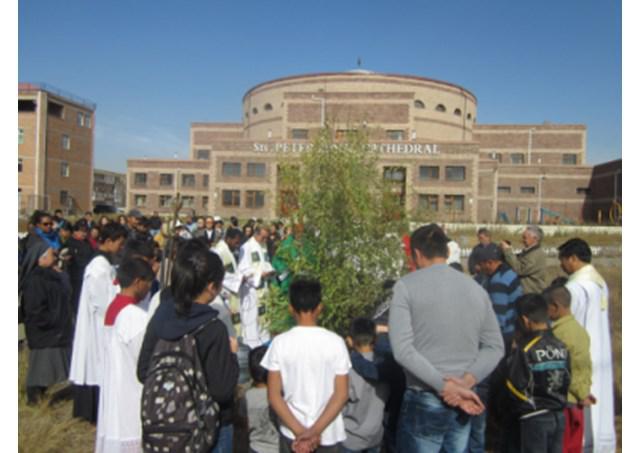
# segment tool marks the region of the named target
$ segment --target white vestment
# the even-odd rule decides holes
[[[238,295],[242,280],[242,274],[238,273],[238,268],[235,257],[224,240],[220,240],[211,250],[215,252],[222,260],[225,271],[223,283],[223,290],[228,293]]]
[[[456,241],[450,240],[447,245],[448,246],[449,254],[446,262],[447,264],[456,263],[461,263],[461,251],[460,247]]]
[[[103,336],[105,312],[111,302],[120,290],[119,285],[114,285],[115,269],[104,256],[99,255],[92,259],[85,269],[82,288],[79,300],[69,378],[72,383],[79,385],[101,386],[103,371],[102,367],[104,344]]]
[[[592,363],[592,383],[591,392],[596,399],[597,403],[590,407],[593,436],[593,452],[616,452],[616,440],[614,406],[614,385],[610,328],[608,311],[609,293],[606,283],[591,264],[584,266],[570,276],[566,286],[571,294],[571,310],[576,320],[583,326],[590,336],[590,352]],[[586,444],[584,449],[589,450]]]
[[[105,327],[104,380],[101,387],[96,438],[96,453],[142,453],[142,432],[140,412],[141,395],[143,386],[137,379],[137,364],[148,321],[146,310],[133,303],[123,308],[117,316],[114,325]]]
[[[266,257],[267,252],[265,247],[261,246],[252,236],[242,247],[240,253],[240,259],[238,265],[238,271],[245,279],[240,288],[240,312],[242,327],[242,332],[243,342],[251,348],[258,347],[270,339],[269,334],[259,322],[259,300],[264,291],[263,284],[262,274],[266,272],[271,272],[273,269]]]

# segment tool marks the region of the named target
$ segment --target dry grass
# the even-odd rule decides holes
[[[27,406],[24,386],[28,356],[27,351],[21,351],[19,355],[19,453],[82,453],[94,451],[95,427],[87,423],[71,417],[72,403],[68,401],[52,407],[48,407],[48,400],[35,407]],[[608,260],[600,265],[597,259],[593,262],[608,283],[611,297],[610,318],[612,333],[612,343],[614,360],[616,428],[618,440],[618,451],[622,451],[622,304],[622,283],[621,260]],[[558,265],[548,267],[548,277],[554,277],[562,274]]]
[[[28,352],[24,350],[19,353],[19,412],[18,451],[22,453],[58,453],[62,452],[75,453],[84,453],[93,451],[95,434],[95,428],[89,423],[72,418],[72,404],[69,400],[51,407],[47,397],[37,406],[27,406],[24,388],[28,358]],[[55,386],[53,392],[61,386]]]

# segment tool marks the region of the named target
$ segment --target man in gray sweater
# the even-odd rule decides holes
[[[466,449],[470,428],[469,415],[477,415],[485,409],[472,387],[492,372],[503,355],[504,347],[498,324],[487,293],[470,277],[447,266],[447,237],[437,225],[431,224],[418,229],[412,234],[410,246],[418,270],[403,277],[395,284],[390,312],[389,332],[394,358],[405,370],[407,385],[398,427],[398,451],[439,452],[443,447],[446,452],[462,452]]]

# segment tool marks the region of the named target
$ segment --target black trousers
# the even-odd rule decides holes
[[[99,386],[94,386],[82,385],[84,386],[74,385],[73,388],[73,417],[80,418],[85,420],[93,424],[97,424],[97,417],[99,401]]]

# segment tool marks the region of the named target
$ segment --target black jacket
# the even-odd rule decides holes
[[[71,288],[67,274],[63,272],[58,272],[50,268],[36,267],[26,279],[23,295],[24,321],[28,343],[30,349],[39,349],[55,347],[71,347],[73,332],[73,311],[71,301]]]
[[[67,268],[73,292],[72,295],[72,299],[76,312],[81,291],[85,268],[95,255],[95,252],[87,240],[82,241],[71,237],[67,244],[71,257]]]
[[[542,410],[561,410],[565,407],[571,378],[569,353],[565,345],[553,335],[551,329],[532,333],[518,340],[518,345],[505,361],[506,369],[505,384],[510,403],[510,412],[520,417]]]
[[[222,322],[213,322],[196,335],[196,343],[199,356],[204,369],[210,394],[215,401],[219,403],[221,410],[221,423],[224,425],[232,423],[234,394],[239,374],[239,367],[236,355],[231,352],[227,330]],[[148,326],[143,342],[138,362],[137,373],[138,380],[143,383],[147,374],[150,361],[155,345],[159,338],[174,341],[197,328],[204,323],[217,316],[218,312],[208,305],[193,304],[187,317],[180,317],[176,312],[169,288],[161,292],[161,301]]]

